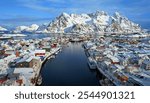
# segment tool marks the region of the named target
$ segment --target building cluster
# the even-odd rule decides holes
[[[40,71],[42,67],[42,64],[48,59],[54,58],[56,54],[58,54],[59,51],[61,51],[63,45],[67,43],[69,39],[65,37],[46,37],[48,38],[38,39],[20,40],[14,40],[0,41],[0,85],[25,85],[29,86],[32,85],[36,85],[38,82],[41,83],[41,81],[39,81]]]
[[[144,37],[139,34],[135,34],[140,36],[125,35],[117,36],[118,35],[112,36],[99,36],[83,43],[83,47],[85,48],[85,53],[87,54],[88,58],[88,63],[91,69],[98,69],[100,73],[102,73],[103,74],[105,78],[104,78],[103,82],[100,81],[100,83],[106,84],[104,82],[105,81],[109,82],[110,83],[106,83],[108,85],[130,85],[128,86],[135,85],[150,85],[150,45],[148,39],[147,40],[148,37],[145,38],[145,35]]]

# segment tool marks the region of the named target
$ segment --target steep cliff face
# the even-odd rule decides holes
[[[52,32],[56,33],[61,32],[133,32],[140,31],[141,29],[139,25],[134,23],[131,21],[126,17],[122,16],[117,12],[115,12],[113,16],[108,15],[106,12],[102,11],[97,11],[97,12],[89,14],[79,14],[81,15],[75,14],[71,14],[63,13],[48,25],[47,30],[48,32]]]
[[[96,11],[95,13],[85,14],[71,14],[63,13],[54,20],[47,25],[44,24],[40,26],[36,24],[32,24],[31,26],[20,26],[16,27],[16,29],[12,32],[17,33],[27,32],[46,33],[63,33],[78,32],[82,33],[95,32],[122,32],[126,33],[133,32],[139,32],[142,30],[138,23],[137,24],[129,20],[128,18],[121,15],[117,12],[115,12],[112,16],[107,14],[106,12],[102,11]],[[8,30],[7,29],[0,27],[0,29],[4,30]]]
[[[47,30],[51,32],[64,32],[65,29],[70,27],[73,26],[74,23],[71,17],[69,17],[71,16],[66,13],[63,13],[48,25]]]
[[[139,24],[136,24],[131,21],[126,17],[122,16],[117,12],[115,12],[114,16],[111,16],[111,20],[112,18],[110,26],[110,31],[121,32],[134,32],[141,31],[141,26],[140,28]]]

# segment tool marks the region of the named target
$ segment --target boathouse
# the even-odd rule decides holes
[[[45,56],[46,52],[46,50],[36,50],[34,51],[35,55],[36,56],[40,56],[38,57]]]
[[[14,54],[15,54],[15,50],[13,49],[6,49],[4,55],[7,56]]]

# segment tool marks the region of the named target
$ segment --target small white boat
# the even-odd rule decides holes
[[[57,55],[59,52],[60,51],[56,51],[55,54]]]
[[[46,58],[49,60],[52,58],[50,57]]]
[[[92,69],[96,69],[97,68],[96,63],[96,62],[93,58],[89,57],[88,58],[88,64],[91,70]]]
[[[51,58],[54,59],[55,57],[55,55],[52,55]]]
[[[48,60],[56,58],[55,57],[55,55],[52,55],[47,58]]]

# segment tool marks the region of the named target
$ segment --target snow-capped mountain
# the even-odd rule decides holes
[[[47,30],[51,32],[64,32],[65,30],[66,29],[72,27],[74,24],[74,19],[73,21],[69,14],[65,13],[62,13],[62,14],[49,24]]]
[[[91,32],[126,32],[124,33],[131,32],[137,32],[141,31],[141,27],[138,24],[134,23],[128,19],[128,18],[121,15],[117,12],[115,12],[113,16],[108,15],[106,12],[102,11],[97,11],[97,12],[89,14],[83,14],[77,15],[79,14],[71,14],[63,13],[49,24],[47,28],[47,32],[57,33],[61,32],[86,32],[84,33]]]
[[[7,31],[7,29],[3,27],[0,26],[0,31]]]
[[[16,28],[13,32],[16,33],[20,33],[29,27],[25,26],[19,26],[17,27]]]
[[[37,24],[32,24],[32,25],[25,29],[25,31],[29,32],[33,32],[37,30],[39,27]]]
[[[13,33],[22,33],[26,32],[31,33],[65,33],[78,32],[82,33],[95,32],[117,32],[126,33],[137,32],[141,32],[142,30],[139,24],[137,24],[129,20],[127,17],[120,15],[120,13],[116,12],[112,15],[110,15],[107,13],[103,11],[96,11],[95,13],[85,14],[71,14],[63,13],[55,19],[48,24],[44,24],[40,26],[36,24],[33,24],[29,26],[19,26],[14,29],[16,30],[13,30]],[[0,27],[0,31],[4,31],[8,29],[6,29],[2,27]]]
[[[47,29],[48,31],[57,33],[58,32],[70,32],[82,29],[84,30],[85,26],[84,28],[84,25],[89,24],[87,23],[91,21],[90,15],[89,17],[87,14],[76,15],[78,14],[72,14],[70,15],[66,13],[62,13],[62,14],[49,24]]]
[[[110,26],[109,30],[112,31],[119,32],[117,31],[122,32],[120,31],[127,32],[136,32],[141,31],[141,29],[139,25],[140,24],[136,24],[128,19],[127,17],[122,16],[117,12],[115,12],[114,16],[111,16],[112,21],[111,19],[111,25],[108,26]]]
[[[36,32],[37,33],[48,33],[47,28],[48,24],[45,23],[45,24],[39,26]]]
[[[27,32],[34,32],[38,30],[39,26],[37,24],[33,24],[30,26],[20,26],[16,27],[16,29],[12,32],[16,33]]]

